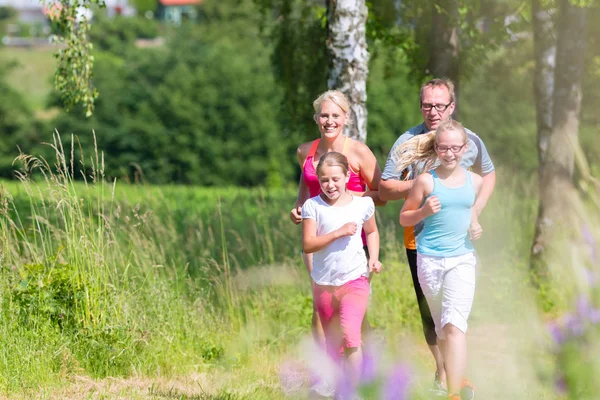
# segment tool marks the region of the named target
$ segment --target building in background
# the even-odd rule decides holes
[[[187,20],[196,20],[198,16],[198,8],[203,2],[203,0],[158,0],[157,17],[160,20],[178,25]]]

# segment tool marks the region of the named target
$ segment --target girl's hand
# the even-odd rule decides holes
[[[472,240],[476,240],[480,238],[482,234],[482,228],[478,221],[474,220],[475,221],[472,221],[470,226],[469,229],[469,238]]]
[[[356,233],[357,229],[357,224],[354,222],[349,222],[345,224],[340,228],[338,230],[339,237],[349,236],[353,236]]]
[[[300,206],[293,208],[290,212],[290,218],[294,224],[298,225],[299,224],[302,222],[302,218],[301,211],[302,207]]]
[[[441,209],[441,205],[439,200],[437,196],[432,196],[428,198],[427,199],[421,208],[423,213],[424,213],[424,217],[425,217],[438,213]]]
[[[382,266],[381,262],[377,260],[370,259],[368,263],[369,269],[369,273],[374,272],[378,274],[381,272]]]

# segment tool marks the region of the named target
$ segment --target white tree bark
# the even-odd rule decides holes
[[[364,0],[329,0],[327,17],[328,25],[328,34],[327,47],[330,57],[330,64],[328,82],[328,88],[341,90],[349,98],[351,109],[351,118],[352,124],[346,127],[345,135],[365,143],[367,138],[367,115],[366,102],[367,98],[366,85],[368,74],[368,66],[369,56],[366,38],[366,23],[368,15],[368,10]]]
[[[534,55],[536,66],[533,83],[536,106],[537,138],[539,163],[541,169],[548,147],[548,142],[552,128],[552,122],[554,82],[554,77],[556,61],[556,43],[555,24],[553,18],[553,14],[554,10],[545,8],[541,5],[541,0],[532,0],[532,16],[534,39]]]

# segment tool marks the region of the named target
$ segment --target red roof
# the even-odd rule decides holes
[[[159,0],[162,5],[167,6],[175,6],[190,5],[194,5],[203,3],[203,0]]]

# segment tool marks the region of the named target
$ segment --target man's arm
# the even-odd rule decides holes
[[[390,179],[388,180],[382,180],[379,186],[379,198],[384,201],[390,201],[404,199],[408,194],[412,188],[414,180],[402,180]]]
[[[482,181],[480,189],[473,207],[477,214],[480,215],[486,205],[488,200],[492,193],[494,189],[496,180],[496,175],[494,170],[492,172],[482,177]]]
[[[413,185],[413,180],[402,180],[401,178],[403,174],[402,171],[397,171],[397,166],[395,160],[395,154],[398,147],[412,136],[405,133],[396,140],[388,155],[382,175],[382,179],[379,185],[379,198],[384,201],[390,201],[404,199],[410,191]]]

